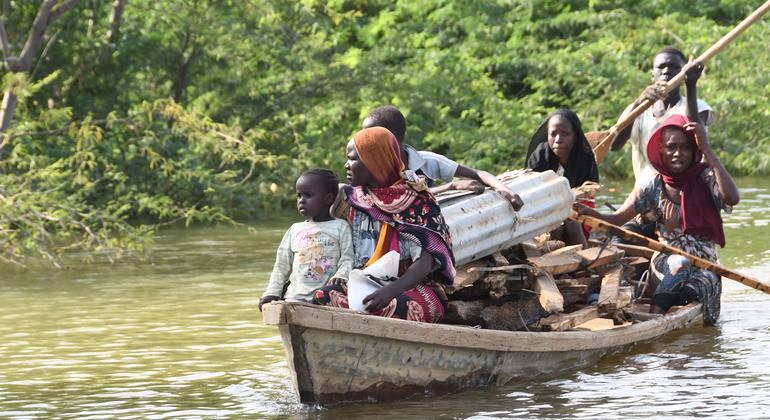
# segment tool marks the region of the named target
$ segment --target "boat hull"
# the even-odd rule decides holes
[[[468,327],[421,323],[369,316],[346,310],[295,303],[279,302],[264,306],[265,323],[279,326],[296,391],[301,402],[326,405],[354,401],[387,401],[421,393],[435,391],[443,392],[475,387],[505,384],[515,379],[587,366],[608,354],[626,350],[641,342],[649,341],[693,321],[700,313],[700,304],[692,304],[669,315],[624,327],[601,331],[539,332],[515,332],[474,329]]]

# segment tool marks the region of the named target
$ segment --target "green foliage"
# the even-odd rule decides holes
[[[495,171],[522,166],[530,133],[550,110],[564,106],[578,111],[587,130],[608,129],[648,83],[653,53],[672,44],[697,56],[761,3],[732,0],[692,2],[608,0],[561,1],[446,1],[318,0],[290,1],[129,0],[116,43],[106,37],[111,2],[86,2],[62,16],[47,32],[48,45],[29,74],[2,74],[3,87],[12,86],[21,99],[0,155],[0,255],[16,262],[24,255],[44,255],[55,260],[62,246],[119,256],[123,249],[141,248],[157,228],[168,223],[223,222],[258,217],[291,206],[293,183],[300,172],[309,167],[329,167],[342,174],[345,143],[371,107],[389,103],[402,108],[409,121],[407,141],[418,147],[443,153],[469,166]],[[722,160],[734,174],[767,174],[770,170],[770,134],[762,128],[770,124],[770,78],[761,63],[768,62],[769,21],[765,17],[709,63],[698,92],[719,114],[710,134]],[[19,51],[37,10],[38,2],[0,2],[12,49]],[[603,176],[630,176],[629,150],[610,154],[602,166]]]

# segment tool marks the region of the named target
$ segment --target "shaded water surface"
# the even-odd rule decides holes
[[[80,418],[313,417],[391,417],[503,418],[507,417],[590,418],[644,417],[655,416],[770,417],[770,366],[767,362],[770,342],[770,297],[726,280],[721,321],[716,328],[690,328],[672,334],[654,343],[636,347],[631,353],[611,357],[590,368],[495,387],[439,396],[422,396],[391,404],[354,404],[326,409],[299,405],[295,400],[277,328],[264,326],[257,305],[273,263],[274,250],[290,222],[256,225],[256,232],[229,228],[208,228],[164,232],[158,240],[151,263],[94,264],[58,270],[0,268],[0,418]],[[770,283],[770,186],[767,181],[741,180],[743,202],[726,219],[728,248],[719,251],[723,263]],[[623,198],[612,192],[605,198],[617,205]]]

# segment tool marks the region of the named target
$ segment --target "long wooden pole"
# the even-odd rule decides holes
[[[665,94],[679,87],[684,80],[686,71],[693,65],[698,62],[705,63],[712,58],[723,48],[731,42],[765,14],[770,10],[770,0],[768,0],[707,50],[691,63],[686,64],[682,71],[667,83],[664,88]],[[607,142],[614,138],[616,134],[631,124],[640,115],[647,109],[655,103],[652,100],[645,98],[641,103],[610,128],[607,135],[594,147],[594,150],[599,150]]]
[[[761,282],[755,279],[729,269],[723,266],[693,255],[679,249],[664,244],[623,228],[606,222],[597,218],[585,215],[578,215],[573,211],[569,219],[578,221],[594,228],[620,237],[635,244],[647,247],[656,251],[680,255],[686,258],[690,261],[697,267],[710,270],[722,276],[726,277],[763,292],[770,294],[770,285]]]

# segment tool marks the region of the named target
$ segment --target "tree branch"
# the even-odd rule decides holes
[[[112,7],[111,14],[109,20],[109,29],[106,35],[108,42],[115,44],[119,40],[121,19],[127,0],[115,0]]]
[[[82,124],[82,121],[72,121],[63,127],[55,129],[36,131],[30,131],[14,133],[10,133],[6,135],[2,142],[0,142],[0,151],[12,141],[16,138],[26,136],[48,136],[62,133],[68,131],[72,124]],[[88,124],[96,126],[104,126],[109,122],[113,124],[130,124],[136,121],[130,118],[123,118],[121,119],[114,119],[110,121],[106,119],[93,120]]]
[[[36,63],[35,67],[31,73],[29,80],[35,80],[35,76],[39,67],[43,61],[49,50],[51,46],[55,41],[62,29],[60,29],[49,38],[41,54]]]
[[[2,49],[4,60],[7,60],[11,55],[10,47],[6,31],[4,25],[3,19],[0,19],[0,41],[2,44]]]
[[[11,120],[16,108],[18,101],[18,96],[13,92],[14,86],[9,86],[6,90],[3,96],[2,102],[0,106],[0,133],[6,130],[10,125]],[[6,141],[3,141],[0,145],[0,151],[6,145]]]
[[[49,17],[47,23],[49,25],[62,14],[74,7],[81,0],[66,0],[65,2],[57,6],[50,12]]]
[[[32,62],[37,53],[43,38],[44,33],[53,21],[62,14],[76,5],[79,0],[68,0],[61,4],[57,5],[57,0],[44,0],[34,20],[27,39],[18,60],[7,63],[10,70],[14,72],[19,72],[28,71],[31,67]]]
[[[56,0],[44,0],[40,7],[34,20],[26,41],[21,53],[18,58],[18,61],[8,62],[9,69],[13,72],[23,72],[30,69],[33,58],[37,51],[42,40],[43,35],[48,25],[48,20],[51,10],[56,3]]]

